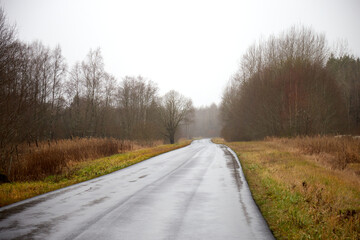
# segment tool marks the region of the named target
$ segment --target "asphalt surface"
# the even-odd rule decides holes
[[[217,145],[206,139],[193,142],[190,146],[155,157],[111,174],[52,192],[5,207],[0,208],[0,239],[151,239],[263,239],[274,239],[266,223],[253,200],[236,155],[228,148],[222,145]]]

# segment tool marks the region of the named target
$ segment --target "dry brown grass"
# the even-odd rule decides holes
[[[327,137],[301,137],[292,139],[280,138],[269,138],[264,141],[227,143],[238,155],[254,198],[277,239],[360,239],[360,176],[354,173],[352,166],[359,164],[357,158],[353,157],[359,145],[356,139]]]
[[[267,138],[266,141],[283,145],[291,148],[298,151],[303,154],[307,154],[313,156],[315,160],[333,169],[342,170],[353,170],[358,175],[360,175],[360,169],[357,167],[360,166],[360,139],[347,136],[343,137],[323,136],[317,136],[315,137],[308,137],[286,138]]]
[[[31,145],[25,144],[22,145],[17,148],[17,153],[13,161],[3,168],[8,175],[8,178],[12,181],[19,181],[40,180],[50,175],[60,174],[68,169],[73,163],[99,158],[142,148],[146,146],[155,146],[161,144],[161,141],[149,142],[136,142],[125,140],[118,140],[111,138],[76,138],[78,139],[68,140],[46,141]]]
[[[192,141],[188,140],[174,144],[160,145],[149,147],[143,147],[139,144],[135,144],[133,145],[139,149],[96,159],[90,159],[82,161],[71,161],[67,163],[67,169],[60,174],[56,175],[51,175],[42,180],[16,181],[9,183],[0,184],[0,207],[38,195],[74,184],[92,179],[127,167],[163,153],[170,151],[189,145]],[[153,142],[152,145],[157,144],[162,142]]]

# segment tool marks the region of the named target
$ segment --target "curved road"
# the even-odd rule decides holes
[[[5,207],[0,208],[0,239],[124,239],[236,239],[274,239],[267,225],[253,200],[236,155],[228,148],[222,145],[213,144],[210,140],[201,140],[193,142],[190,146],[161,155],[105,176],[55,191]]]

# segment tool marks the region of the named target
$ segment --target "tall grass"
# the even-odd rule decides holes
[[[360,139],[349,136],[340,137],[326,136],[317,136],[313,137],[307,137],[285,138],[268,138],[265,140],[272,142],[283,144],[298,149],[301,153],[310,155],[314,156],[318,161],[323,163],[329,166],[334,169],[342,170],[346,169],[350,165],[356,165],[360,164]],[[358,171],[357,174],[360,174]]]
[[[170,151],[189,145],[192,141],[188,140],[173,144],[163,145],[161,141],[144,142],[138,143],[136,142],[124,141],[132,145],[133,150],[127,151],[125,145],[123,145],[123,151],[126,153],[115,154],[111,156],[107,156],[94,159],[90,158],[86,160],[68,161],[65,168],[60,174],[46,176],[45,178],[38,180],[16,181],[0,184],[0,207],[38,195],[74,184],[89,180],[127,167],[163,153]]]
[[[74,163],[103,157],[138,149],[145,144],[126,140],[118,140],[111,138],[76,138],[78,139],[68,140],[45,141],[35,145],[24,144],[18,147],[17,149],[16,157],[3,168],[11,181],[19,181],[40,180],[50,175],[60,174],[66,171]],[[149,144],[151,145],[160,144],[157,142]]]

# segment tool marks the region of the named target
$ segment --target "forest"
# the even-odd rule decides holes
[[[238,70],[229,82],[223,96],[221,104],[222,136],[228,141],[262,139],[267,136],[286,137],[324,135],[355,135],[360,133],[360,59],[348,53],[344,45],[340,45],[339,49],[331,49],[327,44],[327,40],[324,34],[319,34],[310,28],[299,26],[295,26],[277,36],[271,36],[267,39],[258,42],[249,47],[246,53],[242,56],[240,65]]]

